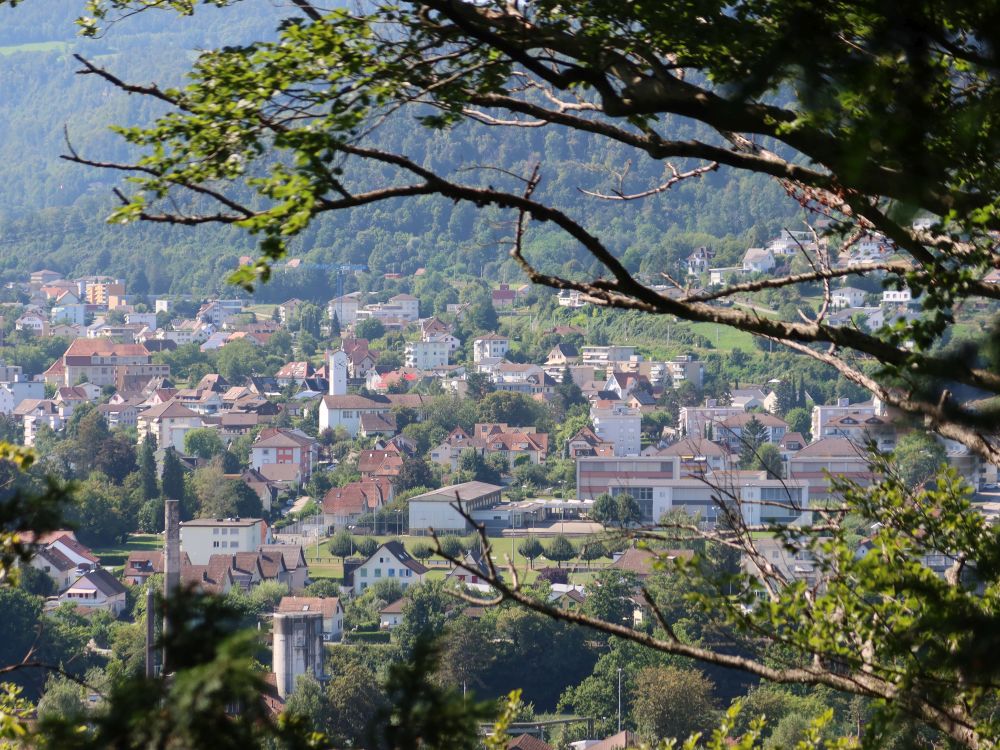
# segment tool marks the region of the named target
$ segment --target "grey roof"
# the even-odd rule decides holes
[[[472,481],[444,487],[410,498],[409,502],[444,502],[453,503],[457,498],[463,501],[470,501],[502,490],[502,486],[476,481]]]
[[[89,582],[99,591],[106,596],[110,597],[126,593],[126,588],[117,578],[104,568],[99,568],[87,572],[73,584],[74,586],[81,580],[85,579]]]

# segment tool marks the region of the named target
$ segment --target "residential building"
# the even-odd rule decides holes
[[[419,320],[419,301],[417,297],[407,294],[399,294],[389,298],[389,305],[398,307],[401,312],[400,317],[404,320],[412,322]]]
[[[697,438],[684,438],[673,444],[657,451],[652,455],[679,459],[680,477],[703,477],[710,472],[722,471],[734,467],[734,458],[728,450],[718,443],[709,440]]]
[[[379,611],[380,621],[380,629],[385,630],[391,630],[399,625],[403,622],[403,611],[407,601],[406,597],[402,597],[388,604]]]
[[[566,447],[567,457],[573,459],[586,456],[614,456],[614,443],[598,436],[591,427],[587,426],[579,430],[567,443]]]
[[[902,289],[887,289],[883,291],[881,301],[883,305],[893,305],[908,304],[913,301],[911,290],[905,287]]]
[[[511,289],[509,284],[501,283],[498,289],[492,290],[491,294],[492,306],[496,309],[508,309],[513,307],[515,303],[517,295],[516,291]]]
[[[748,423],[755,421],[764,427],[765,442],[778,444],[788,429],[788,424],[783,420],[769,413],[742,413],[726,417],[717,423],[713,430],[713,439],[725,445],[731,453],[740,453],[745,446],[744,431]]]
[[[427,534],[432,529],[438,533],[454,532],[464,534],[471,530],[472,526],[459,509],[467,515],[476,510],[492,507],[500,502],[501,486],[473,481],[441,488],[410,498],[408,504],[410,534]]]
[[[15,420],[21,421],[24,433],[24,446],[33,446],[39,428],[44,425],[57,432],[62,430],[72,413],[72,407],[67,405],[59,405],[49,399],[24,399],[14,408],[12,415]]]
[[[590,410],[590,417],[594,432],[601,440],[613,444],[615,456],[633,456],[641,453],[641,412],[619,402],[600,400],[593,404]]]
[[[395,541],[390,541],[383,544],[353,571],[353,593],[359,596],[368,586],[383,580],[396,580],[405,591],[410,585],[422,583],[428,569],[408,553],[402,543]]]
[[[317,441],[300,430],[287,428],[265,428],[258,436],[251,448],[250,464],[252,469],[259,471],[265,478],[274,480],[272,466],[288,466],[295,467],[297,475],[294,483],[300,485],[309,481],[318,455],[318,446]]]
[[[809,482],[811,501],[828,500],[831,496],[831,478],[850,480],[865,486],[872,482],[873,476],[864,447],[844,437],[827,437],[813,442],[791,456],[788,461],[788,474],[790,479]]]
[[[447,343],[435,341],[417,341],[415,342],[407,342],[405,346],[405,367],[421,370],[426,370],[449,364],[450,347]]]
[[[815,441],[823,436],[823,427],[833,419],[850,414],[858,418],[864,418],[868,416],[878,416],[878,411],[873,401],[862,402],[851,404],[848,398],[840,398],[836,404],[826,405],[815,405],[812,410],[810,432]]]
[[[299,385],[314,376],[314,369],[310,361],[296,361],[294,362],[288,362],[279,369],[274,376],[280,387],[284,388],[290,385]]]
[[[356,524],[362,515],[374,512],[392,501],[393,493],[391,481],[384,476],[369,480],[352,482],[340,487],[331,488],[324,497],[322,503],[325,526],[342,528]]]
[[[508,353],[510,346],[510,340],[508,337],[496,334],[489,334],[478,337],[473,340],[473,359],[475,363],[480,363],[483,359],[494,358],[503,358]]]
[[[181,547],[194,565],[206,565],[213,554],[228,553],[257,552],[270,538],[269,528],[263,519],[250,519],[232,518],[224,519],[202,518],[180,523],[180,537]]]
[[[693,407],[681,407],[679,411],[679,429],[681,436],[689,438],[709,438],[715,423],[728,417],[744,413],[743,407],[719,406],[714,399],[708,399],[705,406]]]
[[[104,277],[106,278],[97,278],[86,283],[84,294],[85,301],[89,304],[101,306],[105,307],[109,306],[110,296],[125,296],[125,285],[119,281]]]
[[[28,399],[35,400],[43,400],[45,393],[45,386],[43,382],[16,380],[12,381],[0,382],[0,414],[12,414],[17,406],[23,401]]]
[[[745,252],[742,262],[742,268],[745,273],[767,273],[774,269],[776,265],[774,254],[769,250],[765,248],[750,248]]]
[[[319,409],[319,431],[343,427],[353,438],[359,433],[361,415],[366,414],[388,414],[394,406],[405,406],[416,410],[418,414],[423,410],[424,397],[419,394],[358,395],[346,393],[342,395],[327,395],[323,397]]]
[[[60,385],[71,386],[83,381],[99,386],[115,386],[121,389],[128,389],[135,384],[144,384],[153,378],[170,376],[169,365],[152,364],[150,353],[144,345],[116,343],[106,338],[75,339],[61,358],[61,368],[51,367],[45,374],[45,381]]]
[[[897,439],[897,428],[889,418],[872,415],[848,413],[828,420],[817,437],[846,437],[859,446],[863,446],[873,443],[880,451],[888,452],[894,449]]]
[[[153,434],[158,448],[172,447],[179,452],[184,453],[184,439],[188,431],[203,427],[203,421],[200,415],[177,401],[171,400],[165,403],[146,409],[137,416],[137,423],[139,442],[143,442],[147,435]]]
[[[640,362],[641,356],[636,354],[636,346],[583,346],[581,352],[583,365],[604,369],[611,363],[618,362],[627,362],[633,359]]]
[[[49,323],[42,314],[35,312],[26,312],[15,321],[15,330],[25,332],[37,336],[43,337],[48,335]]]
[[[76,606],[94,610],[99,609],[108,611],[115,617],[119,616],[126,610],[126,588],[115,576],[105,569],[98,568],[84,573],[59,595],[59,601],[71,603]]]
[[[866,297],[868,293],[864,290],[853,287],[843,287],[832,291],[831,296],[831,306],[835,308],[859,308],[864,307]]]
[[[226,321],[233,316],[241,314],[243,309],[243,301],[239,299],[217,299],[205,303],[199,310],[195,317],[197,321],[207,322],[220,329]]]
[[[715,256],[715,252],[707,247],[702,246],[695,249],[686,259],[687,267],[687,274],[691,276],[698,276],[706,272]]]
[[[580,354],[575,346],[568,344],[557,344],[549,352],[546,359],[545,364],[547,368],[552,367],[563,368],[577,364],[580,359]]]
[[[689,382],[699,390],[702,388],[704,380],[704,364],[693,355],[681,355],[663,364],[672,387],[677,388],[685,381]],[[651,374],[650,380],[656,384]]]
[[[353,293],[332,299],[328,304],[327,308],[328,316],[331,320],[336,316],[337,320],[341,326],[348,326],[355,323],[360,305],[359,297],[359,293]]]
[[[57,548],[53,547],[44,547],[37,550],[28,562],[34,568],[48,575],[52,581],[56,592],[60,593],[67,589],[79,575],[78,566]]]

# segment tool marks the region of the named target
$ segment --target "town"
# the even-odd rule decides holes
[[[945,461],[976,491],[975,507],[990,520],[1000,511],[996,468],[957,442],[943,440],[877,398],[863,398],[767,349],[715,350],[710,338],[677,332],[672,351],[620,341],[596,341],[580,316],[609,316],[579,295],[465,282],[460,299],[417,296],[422,277],[384,279],[385,293],[344,292],[366,274],[363,266],[337,268],[339,294],[323,305],[297,299],[264,306],[245,298],[191,300],[129,293],[124,280],[107,276],[71,278],[44,268],[6,289],[3,348],[10,360],[0,370],[0,410],[6,437],[39,450],[39,470],[77,480],[83,492],[69,528],[34,537],[33,584],[50,615],[100,623],[106,649],[109,623],[131,621],[143,590],[176,587],[248,601],[252,620],[267,623],[274,635],[269,704],[277,713],[293,698],[299,678],[329,680],[324,653],[395,641],[410,617],[428,617],[413,601],[430,596],[441,616],[483,619],[485,607],[441,598],[448,588],[489,599],[492,566],[522,568],[526,581],[544,583],[549,603],[583,612],[614,592],[626,623],[639,629],[656,617],[642,593],[648,582],[671,577],[663,562],[691,558],[690,543],[650,549],[621,532],[680,521],[708,532],[734,522],[762,534],[756,545],[788,579],[816,583],[818,570],[807,552],[793,553],[772,532],[811,523],[814,509],[828,507],[838,499],[837,482],[873,483],[872,453],[895,453],[915,485]],[[687,260],[689,285],[731,283],[740,276],[762,278],[797,254],[810,237],[790,234],[744,254],[742,267],[713,268],[713,251],[699,247]],[[860,315],[870,328],[918,313],[910,293],[841,287],[830,295],[837,315]],[[563,740],[585,727],[613,748],[634,740],[591,718],[556,735]],[[857,242],[843,263],[865,263],[887,252],[883,242]],[[544,307],[565,321],[541,332],[522,325]],[[537,696],[538,704],[588,710],[569,693]],[[745,555],[732,564],[753,574],[758,563]],[[549,746],[533,736],[527,750]]]

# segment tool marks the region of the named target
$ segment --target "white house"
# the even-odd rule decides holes
[[[274,473],[271,467],[278,466],[296,467],[298,476],[293,483],[298,484],[308,482],[314,465],[318,457],[318,446],[316,440],[297,429],[275,428],[265,428],[258,436],[251,449],[251,468],[258,471],[268,479],[278,480],[281,472]]]
[[[0,414],[11,414],[19,403],[27,399],[33,399],[40,400],[44,398],[45,391],[44,383],[36,381],[13,381],[0,383]]]
[[[359,596],[368,586],[383,580],[397,580],[404,590],[411,585],[422,582],[428,569],[408,553],[403,545],[397,541],[390,541],[381,545],[372,555],[353,571],[353,592]]]
[[[631,409],[625,403],[600,400],[591,407],[590,416],[595,434],[602,440],[614,444],[614,456],[635,456],[641,452],[641,412],[637,409]]]
[[[503,336],[496,334],[489,334],[484,336],[478,337],[473,341],[473,359],[476,364],[484,359],[493,358],[502,358],[509,352],[510,341],[508,337]]]
[[[136,418],[140,443],[150,434],[154,435],[159,448],[173,447],[180,452],[184,452],[184,438],[189,431],[203,426],[202,418],[199,414],[180,403],[172,400],[147,409]]]
[[[403,611],[408,599],[404,598],[400,598],[382,608],[379,613],[380,617],[380,629],[385,630],[391,630],[399,625],[403,622]]]
[[[844,287],[844,288],[833,290],[831,297],[831,305],[835,308],[858,308],[863,307],[865,298],[867,294],[864,290],[852,287]]]
[[[890,289],[884,290],[882,296],[882,304],[909,304],[912,300],[912,293],[907,287],[900,290]]]
[[[354,293],[338,297],[330,301],[327,308],[328,316],[332,322],[334,315],[341,326],[346,326],[355,323],[357,319],[357,315],[360,304],[358,293]]]
[[[742,268],[745,272],[752,273],[766,273],[772,270],[776,265],[774,256],[772,252],[765,248],[749,248],[744,255],[742,262]]]
[[[117,618],[126,608],[126,588],[120,581],[105,569],[101,568],[87,571],[74,582],[59,597],[60,602],[68,602],[78,606],[94,609],[103,609],[109,611]]]
[[[394,406],[407,407],[420,411],[423,407],[424,398],[419,394],[391,394],[383,395],[377,394],[363,395],[346,393],[341,395],[325,395],[319,405],[319,430],[343,428],[354,438],[360,430],[360,422],[362,414],[388,414]]]
[[[180,523],[180,542],[182,551],[187,553],[192,565],[206,565],[213,554],[234,554],[242,552],[256,552],[265,544],[269,542],[269,528],[262,518],[232,518],[224,519],[200,518]]]
[[[408,342],[405,347],[405,367],[426,370],[448,364],[450,351],[448,344],[444,342],[430,341],[419,341],[415,342]]]
[[[419,299],[409,294],[398,294],[389,299],[389,305],[399,307],[401,312],[400,317],[407,321],[417,321],[419,318]]]

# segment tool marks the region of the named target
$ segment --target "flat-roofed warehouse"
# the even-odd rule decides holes
[[[473,527],[459,511],[458,504],[465,513],[491,507],[499,503],[502,487],[497,485],[475,481],[445,487],[410,498],[408,502],[409,514],[409,526],[411,534],[429,534],[431,529],[438,533],[454,532],[463,534],[471,531]]]

